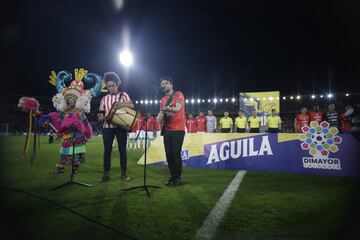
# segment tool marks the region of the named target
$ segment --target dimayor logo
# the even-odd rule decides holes
[[[330,169],[341,170],[341,163],[339,159],[335,158],[329,158],[329,154],[337,152],[339,150],[338,145],[342,142],[342,138],[336,134],[340,133],[337,128],[333,127],[328,127],[330,126],[328,122],[324,121],[319,124],[318,122],[312,121],[309,126],[303,126],[302,129],[303,134],[299,134],[299,138],[302,142],[300,147],[304,150],[307,150],[312,157],[303,157],[303,167],[307,168]]]

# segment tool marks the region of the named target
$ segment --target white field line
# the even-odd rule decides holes
[[[218,201],[215,206],[205,220],[202,225],[198,230],[195,237],[196,240],[208,240],[213,239],[216,233],[217,228],[225,214],[226,211],[230,205],[245,175],[246,171],[241,170],[237,174],[224,192],[221,197]]]

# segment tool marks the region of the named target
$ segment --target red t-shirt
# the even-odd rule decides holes
[[[302,133],[302,132],[301,128],[306,125],[309,125],[309,122],[310,118],[308,114],[304,115],[300,113],[301,114],[298,114],[296,118],[297,126],[296,125],[297,131],[298,133]]]
[[[185,131],[185,118],[184,95],[179,91],[175,91],[174,96],[172,101],[169,105],[171,106],[169,107],[175,107],[178,102],[182,104],[182,105],[179,112],[167,112],[168,120],[166,125],[164,128],[165,130],[174,131]],[[162,109],[165,105],[166,104],[169,97],[165,96],[161,99],[160,104],[160,109]]]
[[[311,112],[309,113],[310,119],[310,121],[316,121],[320,124],[322,122],[324,115],[323,117],[323,112]]]
[[[147,130],[150,131],[155,131],[156,127],[155,123],[156,121],[156,119],[155,118],[151,116],[151,117],[148,118],[147,123]]]
[[[204,116],[202,117],[198,116],[197,118],[196,116],[197,124],[197,131],[200,132],[205,132],[206,128],[206,117]]]
[[[134,125],[135,131],[141,130],[145,130],[144,119],[142,116],[141,117],[137,117],[136,119],[136,123]]]
[[[197,131],[197,120],[193,118],[189,119],[186,120],[186,124],[187,132],[190,133],[196,133]]]
[[[350,132],[352,128],[350,119],[345,116],[345,113],[341,113],[339,119],[340,117],[341,125],[341,130],[344,132]]]

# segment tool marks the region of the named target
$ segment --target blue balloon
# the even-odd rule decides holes
[[[61,93],[66,87],[65,82],[70,81],[71,83],[72,77],[72,76],[70,72],[66,71],[60,71],[57,75],[56,88],[59,93]]]
[[[93,86],[89,91],[93,97],[97,97],[101,92],[102,83],[102,79],[100,75],[93,73],[88,73],[84,76],[84,80],[83,80],[85,84],[90,84],[88,85]]]

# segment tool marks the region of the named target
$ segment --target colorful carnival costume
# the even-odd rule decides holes
[[[85,155],[86,151],[85,146],[86,142],[92,137],[92,128],[84,113],[90,113],[90,102],[92,97],[96,96],[100,93],[101,85],[101,77],[97,75],[83,71],[83,75],[78,74],[77,69],[75,71],[75,78],[68,87],[65,87],[65,81],[73,78],[70,73],[64,71],[60,72],[57,76],[56,86],[59,93],[53,97],[52,101],[57,111],[40,117],[39,124],[48,124],[53,128],[57,135],[62,137],[63,141],[60,151],[61,156],[58,164],[56,164],[56,169],[53,173],[63,173],[65,165],[68,164],[73,164],[72,168],[75,174],[79,167],[79,165],[85,161]],[[84,84],[81,77],[84,77],[84,82],[96,83],[95,86],[89,90],[84,90]],[[73,152],[74,150],[74,161],[72,162]]]

